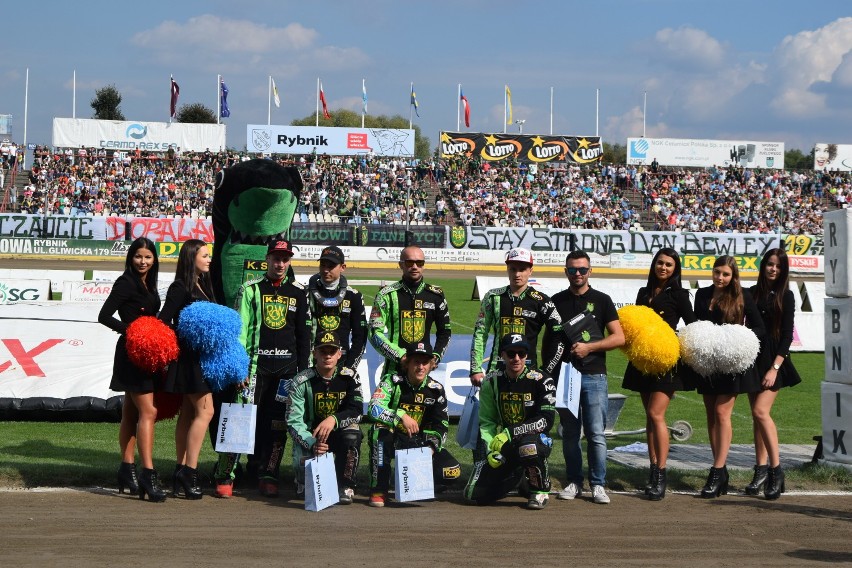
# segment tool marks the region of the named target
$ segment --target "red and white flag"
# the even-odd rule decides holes
[[[180,91],[179,85],[174,81],[173,77],[170,78],[171,84],[170,114],[171,119],[176,117],[176,109]]]
[[[319,97],[322,105],[323,117],[326,119],[331,119],[331,115],[329,114],[325,97],[322,85],[322,83],[320,83]]]
[[[470,107],[468,99],[464,96],[463,91],[460,91],[460,98],[463,104],[464,108],[464,118],[466,127],[470,127]]]

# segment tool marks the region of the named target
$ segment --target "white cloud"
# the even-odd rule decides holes
[[[726,49],[722,44],[703,30],[685,26],[677,29],[665,28],[658,31],[654,36],[655,46],[652,55],[654,59],[661,59],[671,64],[682,64],[693,70],[718,67],[725,63]]]
[[[319,32],[294,23],[282,28],[276,28],[245,20],[228,20],[210,14],[191,18],[184,23],[165,21],[155,28],[135,34],[131,41],[138,46],[159,51],[196,50],[208,53],[265,53],[282,50],[300,51],[312,46],[316,40]]]
[[[814,117],[827,114],[829,110],[826,106],[826,94],[813,92],[812,87],[818,83],[826,83],[830,85],[835,78],[845,85],[849,85],[850,71],[845,64],[839,74],[835,75],[844,60],[844,56],[852,51],[852,18],[844,17],[816,30],[800,32],[792,36],[786,36],[776,50],[773,74],[778,80],[778,95],[771,102],[772,108],[778,112],[800,118]],[[821,85],[821,90],[825,90],[825,85]]]

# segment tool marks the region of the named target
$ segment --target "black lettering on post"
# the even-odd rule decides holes
[[[832,370],[842,371],[841,356],[841,346],[832,346]]]
[[[836,281],[836,271],[838,260],[839,259],[832,259],[828,262],[831,268],[832,279],[832,283],[833,285]]]
[[[832,453],[839,453],[845,455],[847,454],[845,447],[845,444],[843,439],[845,435],[845,430],[833,430],[833,448]]]
[[[840,325],[839,310],[835,309],[831,309],[831,327],[832,333],[839,333],[841,328],[840,329]]]
[[[836,230],[836,224],[832,222],[829,225],[829,246],[833,247],[837,247]]]

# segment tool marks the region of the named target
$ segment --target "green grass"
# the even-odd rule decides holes
[[[115,486],[115,471],[118,465],[117,424],[77,423],[1,422],[0,431],[0,486]],[[791,356],[804,381],[799,386],[781,391],[773,409],[781,443],[813,444],[813,436],[821,434],[820,383],[824,375],[824,357],[822,353],[796,353]],[[470,300],[474,280],[429,278],[429,282],[443,286],[448,299],[455,333],[470,334],[479,310],[479,300]],[[620,388],[626,360],[620,350],[608,354],[609,392],[626,394],[628,398],[615,426],[617,432],[644,428],[645,417],[638,395]],[[852,473],[842,468],[807,465],[787,473],[788,488],[824,488],[852,490]],[[699,394],[689,392],[678,394],[671,404],[667,415],[670,424],[676,420],[686,420],[693,426],[694,434],[688,443],[708,444],[703,405]],[[163,477],[169,477],[174,463],[173,420],[157,424],[155,451],[155,462]],[[642,485],[647,472],[610,463],[608,467],[609,484],[615,489],[629,489]],[[752,442],[751,423],[747,397],[739,397],[733,414],[734,444],[748,444]],[[698,489],[704,483],[704,471],[670,471],[669,476],[672,489]],[[471,454],[455,445],[453,425],[448,448],[463,463],[463,476],[470,474]],[[565,475],[560,440],[556,439],[551,460],[551,470],[556,479]],[[202,472],[211,472],[216,456],[208,442],[204,447],[200,460]],[[644,435],[618,435],[608,440],[609,448],[644,440]],[[750,479],[750,472],[732,472],[732,483],[741,489]],[[358,286],[369,305],[378,287]],[[362,447],[361,481],[367,479],[367,446]],[[283,479],[292,479],[288,458],[283,467]]]

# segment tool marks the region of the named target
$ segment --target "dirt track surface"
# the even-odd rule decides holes
[[[379,566],[513,566],[667,566],[716,567],[852,565],[852,547],[849,543],[852,514],[852,496],[784,496],[776,503],[737,495],[706,501],[690,495],[669,495],[661,502],[651,503],[634,494],[613,494],[610,506],[596,505],[586,498],[570,501],[552,500],[543,511],[525,511],[522,498],[512,497],[486,508],[463,505],[455,495],[446,500],[414,504],[389,504],[383,510],[366,507],[366,497],[358,496],[352,506],[336,506],[318,513],[304,512],[302,503],[286,492],[278,499],[264,499],[252,491],[225,501],[206,496],[200,502],[169,498],[159,505],[108,490],[0,492],[0,543],[3,566]]]

